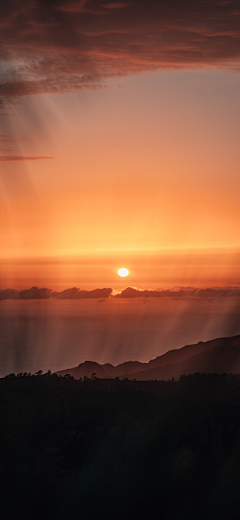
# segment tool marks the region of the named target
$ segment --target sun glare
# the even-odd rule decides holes
[[[129,273],[128,269],[124,268],[120,268],[118,271],[118,275],[121,277],[126,277]]]

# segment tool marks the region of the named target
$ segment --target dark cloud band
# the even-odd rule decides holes
[[[235,297],[240,298],[240,287],[206,288],[202,289],[196,288],[180,288],[165,290],[140,290],[135,288],[129,287],[116,294],[113,294],[113,288],[99,288],[92,290],[81,290],[75,287],[59,292],[44,288],[33,287],[29,289],[20,290],[10,289],[0,290],[0,300],[11,299],[46,299],[50,298],[63,299],[95,299],[108,298],[111,296],[115,298],[125,298],[129,299],[136,298],[162,298],[166,297],[174,299],[184,300],[189,299],[209,299]]]
[[[145,298],[159,298],[168,297],[176,299],[200,299],[205,298],[209,299],[235,296],[236,297],[240,297],[240,287],[206,288],[201,289],[197,288],[182,288],[163,290],[140,290],[136,288],[128,287],[114,296],[117,298],[134,298],[138,297]]]
[[[0,162],[19,161],[34,161],[45,160],[54,159],[54,157],[46,157],[42,156],[38,157],[30,156],[0,156]]]
[[[50,297],[60,299],[76,299],[103,298],[107,298],[112,294],[112,289],[110,288],[97,289],[88,291],[75,288],[68,289],[64,291],[60,292],[54,292],[50,289],[44,288],[33,287],[29,289],[19,290],[10,289],[0,290],[0,300],[11,299],[49,299]]]
[[[3,99],[13,100],[22,96],[46,93],[72,92],[85,88],[100,87],[106,79],[162,69],[210,66],[231,67],[238,69],[240,56],[240,13],[239,0],[196,0],[191,2],[187,0],[136,0],[129,2],[115,2],[103,3],[99,0],[54,0],[50,2],[43,0],[17,2],[11,0],[2,3],[0,9],[1,31],[1,49],[0,56],[4,64],[5,73],[1,75],[0,94]]]

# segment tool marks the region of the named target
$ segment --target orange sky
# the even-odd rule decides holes
[[[236,257],[240,244],[240,211],[239,206],[240,184],[239,166],[240,162],[240,76],[233,66],[236,57],[230,43],[224,55],[221,45],[211,48],[215,57],[212,63],[199,57],[196,64],[192,58],[172,58],[162,71],[154,71],[153,58],[154,46],[148,48],[149,56],[144,58],[140,46],[138,52],[138,70],[133,69],[135,60],[130,55],[131,43],[125,39],[121,45],[129,45],[123,58],[117,53],[115,66],[107,60],[106,42],[102,42],[99,57],[96,48],[92,49],[95,59],[94,71],[97,79],[96,64],[105,71],[99,81],[103,88],[84,89],[77,93],[77,87],[61,87],[56,95],[56,86],[29,91],[26,98],[20,90],[21,102],[4,104],[0,118],[1,127],[0,146],[0,214],[1,286],[11,283],[21,287],[24,283],[47,282],[52,287],[74,282],[74,276],[66,277],[64,266],[54,274],[51,267],[46,268],[45,259],[60,257],[59,264],[63,266],[62,257],[76,257],[78,262],[90,255],[99,266],[103,255],[108,266],[112,266],[111,253],[116,254],[116,268],[132,253],[137,274],[131,279],[135,285],[158,284],[161,280],[159,269],[147,274],[142,258],[159,257],[166,251],[185,251],[221,250],[228,259],[224,282],[240,279]],[[79,284],[91,286],[95,281],[102,285],[112,280],[111,268],[96,276],[90,269],[78,269],[76,275]],[[193,273],[190,260],[187,268],[170,276],[165,273],[165,283],[185,283],[199,279],[196,268]],[[28,277],[26,268],[13,267],[18,259],[44,259],[44,267],[34,269]],[[215,263],[208,262],[201,283],[215,284],[223,275],[216,273]],[[61,8],[69,20],[72,12],[82,12],[84,3],[72,2]],[[112,20],[117,35],[123,20],[111,13],[104,20]],[[124,73],[120,66],[121,59],[128,63],[128,68]],[[16,48],[10,60],[16,59],[18,35],[16,34]],[[76,81],[75,69],[67,75]],[[35,57],[41,51],[32,44]],[[195,24],[195,19],[189,15],[188,24]],[[31,66],[35,81],[38,70]],[[6,49],[10,48],[10,35],[6,41]],[[21,58],[27,51],[23,44]],[[15,87],[20,89],[21,85],[16,79]],[[204,54],[200,45],[196,52]],[[173,62],[179,70],[171,70]],[[150,34],[156,34],[152,24]],[[50,67],[46,61],[46,76]],[[211,27],[211,31],[217,31],[217,27]],[[104,54],[104,68],[101,60]]]

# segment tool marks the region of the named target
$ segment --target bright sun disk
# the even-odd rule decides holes
[[[118,271],[118,275],[122,277],[126,277],[129,273],[128,269],[124,268],[120,268]]]

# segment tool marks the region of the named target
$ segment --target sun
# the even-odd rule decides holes
[[[118,275],[121,277],[125,277],[128,276],[129,272],[128,269],[124,268],[120,268],[118,271]]]

